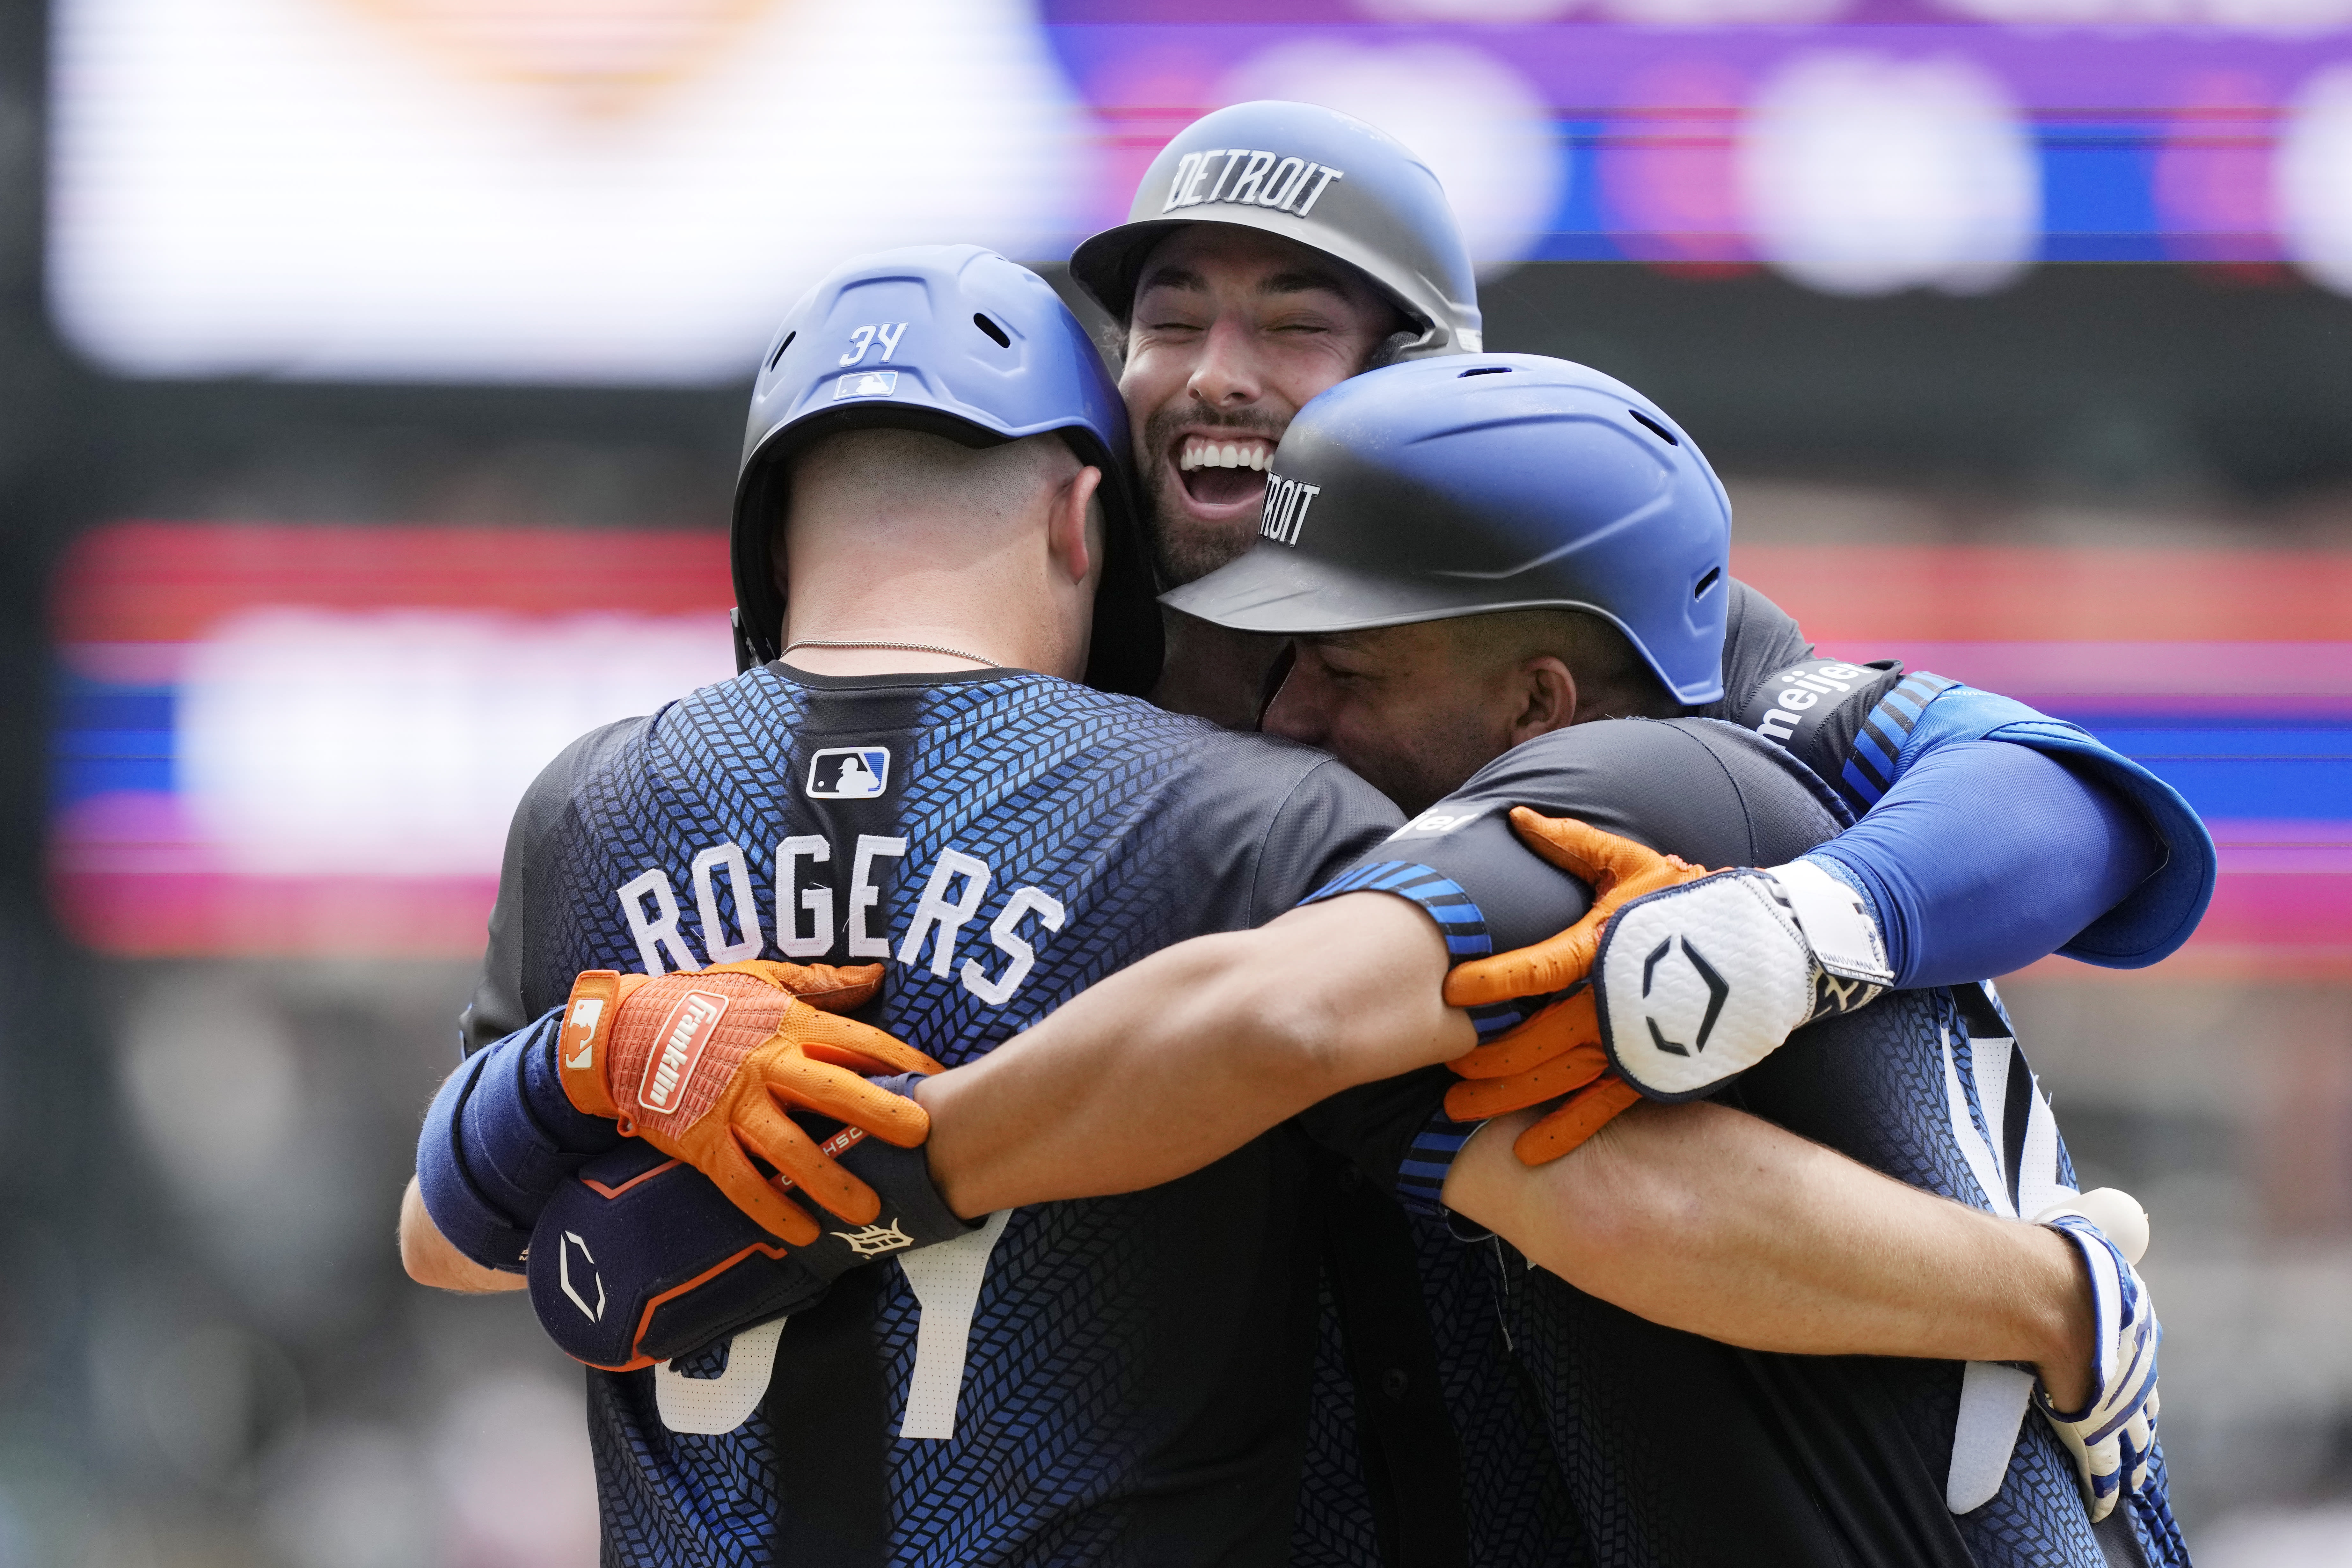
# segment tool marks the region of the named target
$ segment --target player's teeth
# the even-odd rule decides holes
[[[1241,466],[1240,451],[1236,445],[1229,443],[1223,447],[1221,461],[1223,468],[1232,468]]]
[[[1183,449],[1180,461],[1181,470],[1189,471],[1194,469],[1201,466],[1201,449],[1197,443],[1188,443]]]
[[[1248,466],[1254,470],[1262,470],[1266,467],[1269,454],[1262,447],[1253,447],[1248,454]]]

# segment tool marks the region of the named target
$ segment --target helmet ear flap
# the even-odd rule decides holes
[[[1370,352],[1362,369],[1367,372],[1382,368],[1399,362],[1405,353],[1422,340],[1425,333],[1409,330],[1401,330],[1389,335]]]

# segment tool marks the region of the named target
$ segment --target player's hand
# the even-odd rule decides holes
[[[881,1031],[824,1009],[859,1006],[879,988],[880,966],[846,969],[754,961],[656,977],[591,970],[578,976],[566,1008],[557,1055],[566,1093],[583,1112],[618,1118],[624,1131],[703,1172],[742,1211],[785,1242],[806,1246],[819,1236],[815,1220],[753,1165],[754,1153],[834,1215],[861,1225],[875,1219],[879,1202],[872,1189],[843,1169],[784,1113],[787,1107],[817,1112],[903,1148],[918,1147],[929,1134],[928,1117],[912,1100],[874,1086],[864,1075],[940,1072],[941,1064]]]
[[[2070,1413],[2055,1409],[2045,1389],[2036,1388],[2035,1400],[2074,1459],[2093,1522],[2105,1519],[2120,1500],[2144,1486],[2153,1459],[2158,1413],[2158,1352],[2162,1334],[2147,1287],[2133,1267],[2145,1245],[2144,1215],[2138,1237],[2112,1237],[2086,1210],[2096,1210],[2100,1199],[2118,1200],[2126,1215],[2137,1215],[2138,1206],[2122,1194],[2104,1190],[2060,1204],[2034,1217],[2076,1245],[2089,1270],[2095,1315],[2091,1391],[2082,1407]]]
[[[1478,1121],[1568,1096],[1566,1102],[1521,1132],[1513,1148],[1522,1163],[1533,1167],[1569,1153],[1641,1097],[1638,1092],[1610,1069],[1600,1040],[1592,995],[1589,988],[1541,1012],[1522,1026],[1447,1064],[1466,1080],[1451,1088],[1444,1101],[1447,1115],[1457,1121]]]
[[[1682,1100],[1712,1092],[1777,1049],[1793,1030],[1814,1018],[1863,1006],[1894,982],[1882,935],[1858,894],[1810,861],[1708,873],[1571,819],[1553,819],[1519,808],[1513,824],[1538,854],[1594,886],[1594,907],[1573,927],[1541,944],[1463,965],[1447,979],[1447,1002],[1473,1005],[1558,989],[1589,975],[1594,990],[1598,1037],[1612,1068],[1644,1096]]]
[[[1523,806],[1510,811],[1512,826],[1533,852],[1591,887],[1593,901],[1584,916],[1567,929],[1536,944],[1461,964],[1449,973],[1444,997],[1451,1006],[1472,1006],[1559,992],[1588,978],[1605,929],[1619,908],[1633,899],[1710,874],[1706,869],[1570,817],[1549,817]]]

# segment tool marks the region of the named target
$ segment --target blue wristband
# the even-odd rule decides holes
[[[419,1140],[417,1168],[421,1196],[437,1229],[459,1252],[486,1268],[521,1272],[531,1230],[557,1188],[586,1160],[616,1146],[622,1139],[616,1123],[578,1111],[562,1090],[553,1057],[561,1009],[471,1057],[443,1086],[427,1114]]]

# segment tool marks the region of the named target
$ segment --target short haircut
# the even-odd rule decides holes
[[[981,447],[969,447],[943,436],[896,426],[845,430],[820,437],[797,457],[792,474],[795,500],[818,489],[867,509],[913,502],[952,501],[960,511],[1001,516],[1027,510],[1039,491],[1059,486],[1079,465],[1074,451],[1055,435],[1046,434]]]
[[[1453,620],[1457,647],[1469,659],[1486,665],[1516,665],[1528,658],[1548,655],[1560,659],[1577,681],[1579,717],[1672,717],[1686,711],[1622,630],[1597,614],[1571,609],[1540,608],[1485,613]]]

